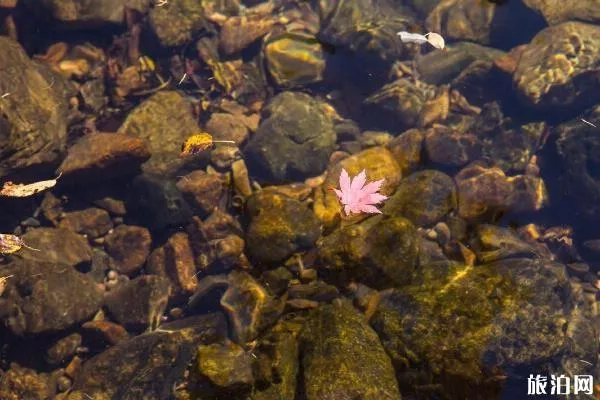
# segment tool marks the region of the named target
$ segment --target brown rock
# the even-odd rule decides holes
[[[171,290],[169,280],[163,277],[152,275],[144,275],[128,282],[114,291],[109,292],[105,298],[105,305],[109,313],[116,321],[127,329],[133,331],[140,331],[149,327],[156,328],[159,326],[166,307]]]
[[[64,173],[62,180],[67,180],[95,182],[99,180],[107,180],[138,172],[140,165],[150,157],[148,149],[140,139],[128,137],[123,135],[108,133],[98,133],[85,136],[69,149],[67,156],[57,171]]]
[[[270,19],[260,15],[248,16],[234,16],[227,18],[221,29],[220,42],[220,46],[224,53],[228,55],[238,52],[242,50],[255,41],[269,32],[275,23],[273,18]]]
[[[98,208],[89,208],[84,210],[65,213],[63,219],[59,222],[58,227],[68,229],[75,232],[87,235],[90,238],[96,238],[105,234],[113,227],[112,221],[108,212]]]
[[[54,391],[51,385],[50,377],[46,374],[39,374],[34,370],[22,367],[17,364],[13,363],[8,371],[5,372],[0,380],[0,398],[4,400],[45,400],[53,397]]]
[[[459,215],[466,219],[475,218],[495,209],[504,208],[508,206],[508,199],[512,191],[512,186],[502,170],[497,167],[492,167],[488,168],[482,165],[476,164],[471,164],[459,172],[455,177],[458,194],[458,207]]]
[[[245,163],[243,159],[235,161],[232,165],[232,171],[234,187],[239,194],[244,197],[248,197],[252,195],[252,189],[247,168]]]
[[[481,152],[481,145],[477,137],[470,133],[464,133],[442,126],[437,126],[427,130],[425,140],[425,147],[428,159],[436,163],[451,166],[462,166],[475,159]]]
[[[73,333],[56,341],[46,352],[45,359],[49,364],[56,365],[65,361],[68,360],[75,355],[77,348],[81,345],[82,341],[82,336],[78,333]]]
[[[19,254],[24,259],[65,264],[71,266],[76,266],[82,263],[87,263],[91,261],[92,257],[92,250],[85,238],[67,229],[57,228],[48,228],[42,227],[34,229],[28,231],[22,238],[27,245],[40,251],[29,250],[25,248]]]
[[[245,243],[241,237],[236,235],[230,235],[225,238],[215,242],[215,254],[217,259],[226,269],[230,269],[239,264],[240,258],[243,254]]]
[[[148,272],[169,278],[176,290],[177,294],[189,295],[197,289],[198,281],[196,275],[196,268],[193,251],[187,234],[179,231],[169,238],[165,245],[154,250],[148,259],[147,266]]]
[[[177,188],[184,196],[190,205],[194,206],[205,216],[209,214],[216,208],[222,193],[223,189],[221,178],[217,175],[209,174],[203,171],[198,170],[182,177],[177,183]]]
[[[205,128],[216,140],[234,140],[238,146],[248,139],[249,132],[248,128],[240,116],[224,113],[213,113],[207,122]]]
[[[111,256],[115,263],[115,269],[121,273],[131,276],[138,272],[144,264],[150,252],[151,238],[150,232],[145,228],[137,226],[119,225],[106,238],[105,244],[107,253]]]
[[[123,326],[109,321],[98,320],[96,321],[90,321],[83,324],[82,327],[85,330],[101,336],[102,340],[110,345],[114,345],[123,340],[128,338],[129,335]]]
[[[402,171],[402,175],[408,175],[416,170],[419,165],[420,165],[424,139],[424,134],[421,130],[415,129],[411,129],[406,131],[388,143],[387,146],[400,166]]]
[[[126,213],[126,209],[125,202],[121,200],[115,199],[110,197],[106,197],[95,201],[94,204],[103,209],[114,215],[119,216],[124,216]]]

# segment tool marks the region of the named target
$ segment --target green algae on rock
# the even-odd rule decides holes
[[[444,216],[457,207],[457,200],[456,187],[452,178],[441,172],[434,170],[427,170],[417,172],[403,179],[400,183],[395,193],[387,200],[383,209],[384,214],[404,217],[412,221],[415,225],[420,226],[432,224],[438,221]]]
[[[272,99],[263,111],[264,118],[255,134],[253,135],[245,149],[246,162],[251,175],[259,181],[271,183],[285,183],[289,181],[300,180],[320,174],[325,169],[329,156],[334,150],[336,138],[332,117],[327,109],[327,105],[304,93],[288,92],[283,92]]]
[[[211,27],[204,14],[204,2],[192,0],[171,0],[167,7],[154,7],[150,10],[148,21],[150,29],[158,43],[163,47],[171,47],[184,45],[193,40],[196,34],[201,31],[206,30],[211,31]]]
[[[319,222],[313,213],[303,203],[278,193],[265,191],[258,193],[249,199],[247,206],[250,217],[250,221],[247,231],[247,249],[249,257],[260,263],[271,264],[283,261],[296,252],[309,249],[314,246],[321,233]]]
[[[307,400],[350,400],[359,398],[366,400],[400,400],[401,397],[395,377],[393,367],[376,334],[368,324],[365,318],[346,301],[338,305],[324,305],[315,310],[307,322],[302,334],[302,344],[301,357],[304,376],[304,391]]]
[[[570,287],[564,266],[551,261],[514,258],[480,266],[467,266],[456,263],[432,264],[421,268],[411,285],[384,294],[371,323],[380,336],[386,350],[394,362],[401,388],[447,399],[471,398],[476,399],[496,398],[504,384],[521,384],[522,378],[516,371],[520,369],[547,372],[566,369],[574,358],[588,353],[592,360],[599,346],[593,338],[593,325],[577,317],[580,300]],[[572,350],[570,335],[564,327],[573,322],[573,331],[582,332],[588,338],[585,346]],[[589,313],[589,306],[583,305],[583,313]],[[591,367],[579,366],[585,370]]]
[[[419,238],[415,227],[410,221],[402,217],[389,217],[380,215],[368,218],[358,223],[341,227],[319,241],[319,250],[322,261],[322,272],[343,283],[350,281],[356,281],[378,288],[391,287],[408,283],[416,266],[418,255],[418,244]]]

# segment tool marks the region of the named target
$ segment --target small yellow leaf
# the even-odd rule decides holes
[[[9,278],[15,276],[13,275],[7,275],[9,276],[0,277],[0,294],[1,296],[4,291],[6,286],[7,281]]]
[[[194,155],[206,150],[212,148],[214,143],[228,143],[235,144],[235,141],[225,140],[213,140],[213,138],[210,134],[206,133],[199,133],[188,138],[183,144],[182,149],[181,155],[184,156]]]
[[[23,246],[23,241],[18,237],[14,235],[6,234],[0,234],[0,253],[5,254],[11,254],[16,252],[20,250]]]

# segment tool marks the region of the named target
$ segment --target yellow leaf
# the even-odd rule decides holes
[[[198,154],[208,149],[212,148],[214,143],[230,143],[235,144],[235,141],[223,140],[219,140],[215,141],[211,135],[207,133],[200,133],[192,136],[187,139],[182,146],[182,150],[181,155],[186,156]]]
[[[27,246],[21,238],[15,235],[9,234],[0,234],[0,254],[10,254],[14,253],[18,251],[23,247],[33,250],[39,251],[40,250]]]

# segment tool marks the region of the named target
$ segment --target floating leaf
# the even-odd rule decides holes
[[[0,191],[0,196],[9,197],[26,197],[31,196],[44,190],[51,188],[55,186],[62,173],[56,178],[51,180],[41,181],[29,184],[16,184],[10,181],[6,182],[3,187]]]
[[[181,155],[184,156],[194,155],[206,150],[212,147],[216,143],[228,143],[235,144],[235,141],[225,140],[213,140],[213,138],[210,134],[204,133],[199,133],[188,138],[183,144],[182,149]]]
[[[0,254],[10,254],[14,253],[18,251],[24,247],[33,250],[40,251],[25,244],[23,240],[19,237],[15,235],[9,234],[0,234]]]
[[[341,174],[339,180],[340,189],[331,188],[336,194],[338,198],[344,207],[345,215],[365,213],[382,213],[374,206],[387,199],[387,197],[378,193],[385,180],[383,179],[371,182],[366,185],[366,172],[364,170],[351,180],[346,170],[342,168]]]
[[[0,277],[0,294],[1,296],[4,291],[6,286],[7,281],[9,278],[15,276],[13,275],[7,275],[9,276]]]

